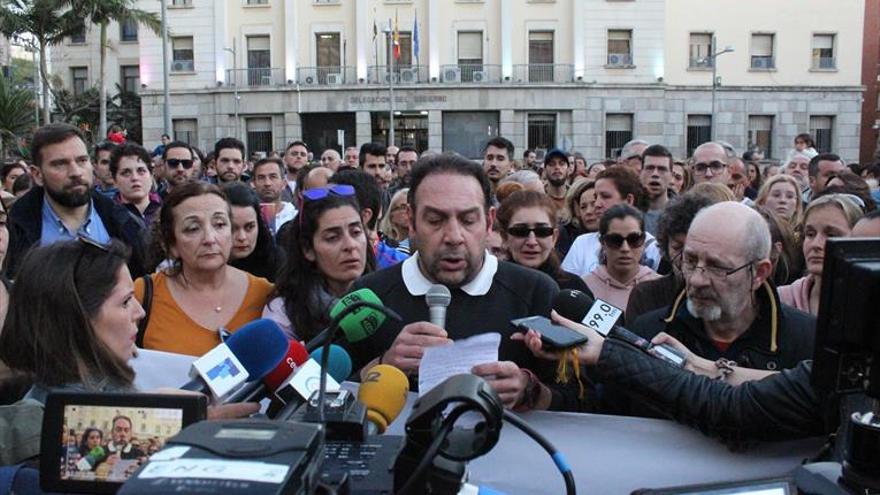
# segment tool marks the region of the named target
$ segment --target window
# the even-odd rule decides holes
[[[466,82],[473,82],[473,72],[483,70],[483,35],[482,31],[464,31],[458,33],[458,44],[457,48],[458,52],[458,65],[461,71],[461,81]]]
[[[773,54],[774,34],[753,34],[751,45],[751,69],[775,69],[775,62]]]
[[[84,93],[88,86],[88,67],[71,67],[72,88],[74,96],[78,96]]]
[[[268,36],[247,36],[247,61],[248,83],[250,86],[271,85],[272,81],[270,39]]]
[[[749,115],[748,140],[748,149],[752,149],[757,148],[764,152],[766,158],[771,158],[772,144],[773,116]]]
[[[400,59],[395,60],[395,68],[401,68],[399,67],[407,68],[413,64],[412,43],[412,32],[404,32],[400,31],[399,34]]]
[[[318,80],[320,84],[326,84],[328,74],[339,74],[341,70],[340,33],[317,33],[316,36],[316,61],[318,68]]]
[[[712,40],[713,35],[710,33],[691,33],[690,37],[689,68],[711,68],[713,64],[711,56],[713,51]]]
[[[138,26],[137,22],[131,19],[128,19],[120,24],[120,41],[125,42],[134,42],[138,41]]]
[[[139,76],[139,65],[132,65],[130,66],[121,66],[121,75],[120,79],[122,83],[122,87],[124,91],[129,92],[136,93],[140,85]]]
[[[172,2],[172,6],[191,6],[192,4],[192,0],[173,0]]]
[[[268,5],[269,1],[270,0],[247,0],[247,5]]]
[[[248,156],[255,152],[262,152],[267,153],[272,150],[272,120],[268,117],[263,117],[259,118],[246,118],[247,150]]]
[[[172,45],[172,63],[171,72],[194,72],[194,62],[193,37],[175,37],[171,39]]]
[[[687,157],[692,156],[695,149],[702,144],[711,141],[711,115],[688,115],[687,120]]]
[[[528,114],[527,134],[528,146],[529,149],[539,149],[548,150],[556,147],[556,114]]]
[[[529,34],[529,82],[552,82],[554,73],[553,67],[554,59],[554,33],[545,31],[531,31]]]
[[[482,159],[482,152],[486,141],[498,135],[499,127],[499,112],[443,112],[442,119],[444,148],[453,149],[464,156],[471,159]]]
[[[70,40],[71,43],[82,44],[86,42],[86,30],[84,26],[81,30],[71,35]]]
[[[812,69],[836,69],[834,50],[835,34],[814,34],[812,42]]]
[[[632,30],[608,30],[607,60],[607,66],[623,67],[632,65]]]
[[[172,121],[173,135],[175,141],[181,141],[194,146],[198,145],[197,138],[197,119],[175,119]]]
[[[624,145],[633,138],[633,114],[606,114],[606,128],[605,133],[606,147],[605,158],[617,158],[620,154]]]
[[[832,153],[832,141],[834,116],[810,116],[810,133],[814,138],[816,151],[820,153]]]

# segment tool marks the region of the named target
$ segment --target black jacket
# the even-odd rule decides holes
[[[750,381],[736,387],[670,366],[624,343],[606,339],[596,368],[592,371],[605,383],[610,384],[664,412],[677,421],[696,428],[709,435],[732,441],[759,440],[783,440],[823,435],[836,429],[836,403],[822,401],[810,383],[811,361],[804,361],[793,367],[759,381]]]
[[[42,210],[44,198],[44,188],[35,187],[15,202],[8,215],[8,224],[10,239],[6,257],[6,274],[10,279],[14,279],[23,258],[30,249],[39,243],[42,232]],[[91,197],[96,211],[110,236],[121,241],[130,247],[131,253],[128,265],[133,280],[146,274],[144,240],[143,241],[144,225],[125,208],[92,190]]]
[[[718,349],[706,333],[702,321],[691,315],[685,304],[685,291],[682,291],[671,306],[646,313],[637,319],[629,329],[639,335],[649,340],[664,331],[682,342],[689,350],[706,359],[715,360],[722,358],[733,360],[740,366],[757,369],[776,370],[794,368],[803,360],[812,359],[815,333],[815,317],[780,303],[776,290],[767,282],[754,293],[760,305],[760,313],[748,330],[735,341],[723,352]]]

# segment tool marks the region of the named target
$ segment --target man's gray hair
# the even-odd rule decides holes
[[[759,214],[755,211],[755,215],[750,215],[747,219],[744,229],[744,253],[747,261],[756,261],[770,258],[772,242],[770,230],[766,220]]]
[[[509,182],[515,182],[525,186],[533,182],[537,182],[542,183],[540,176],[534,171],[525,169],[517,171],[510,174],[499,181],[499,185]]]
[[[620,157],[623,159],[627,159],[631,157],[632,153],[632,148],[638,145],[643,145],[647,146],[651,144],[646,141],[641,139],[633,139],[626,143],[622,146]]]

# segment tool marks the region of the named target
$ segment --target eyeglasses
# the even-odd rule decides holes
[[[625,241],[628,244],[630,248],[638,248],[644,245],[646,239],[646,235],[643,231],[636,233],[631,233],[625,236],[618,234],[608,234],[602,235],[600,239],[603,244],[612,249],[620,249]]]
[[[315,188],[302,191],[303,198],[312,201],[316,201],[324,199],[330,195],[343,196],[352,196],[355,194],[355,190],[353,186],[344,184],[331,185],[333,186]]]
[[[190,169],[193,167],[194,161],[190,159],[166,159],[166,165],[171,168],[177,168],[181,166],[185,169]]]
[[[723,267],[713,265],[699,266],[696,258],[684,256],[681,265],[681,269],[686,278],[688,278],[699,269],[708,277],[717,280],[721,280],[725,279],[731,275],[753,265],[756,261],[750,261],[738,267],[730,269]]]
[[[516,225],[508,228],[507,233],[513,237],[522,238],[527,238],[532,233],[534,233],[536,238],[546,238],[553,235],[554,229],[552,226],[543,225],[539,225],[532,227],[525,225]]]
[[[698,175],[705,175],[707,171],[711,169],[713,175],[721,172],[728,165],[724,163],[719,161],[713,161],[709,163],[699,162],[694,164],[694,172]]]

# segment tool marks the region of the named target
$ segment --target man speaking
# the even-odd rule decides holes
[[[560,385],[555,383],[555,365],[538,360],[522,345],[509,339],[514,331],[510,319],[536,315],[548,315],[559,286],[543,273],[498,260],[486,251],[487,239],[494,221],[495,210],[490,204],[490,181],[479,165],[456,155],[441,154],[421,162],[413,169],[408,200],[411,211],[410,239],[419,252],[402,263],[367,276],[355,283],[354,289],[369,287],[388,305],[403,317],[404,323],[387,320],[372,337],[352,347],[356,368],[381,363],[393,365],[411,376],[417,373],[425,348],[447,344],[451,341],[489,332],[500,332],[499,362],[480,364],[472,372],[486,379],[506,406],[521,409],[577,409],[577,384]],[[445,329],[428,322],[429,313],[425,295],[433,284],[442,284],[450,290],[452,296],[447,312]]]

